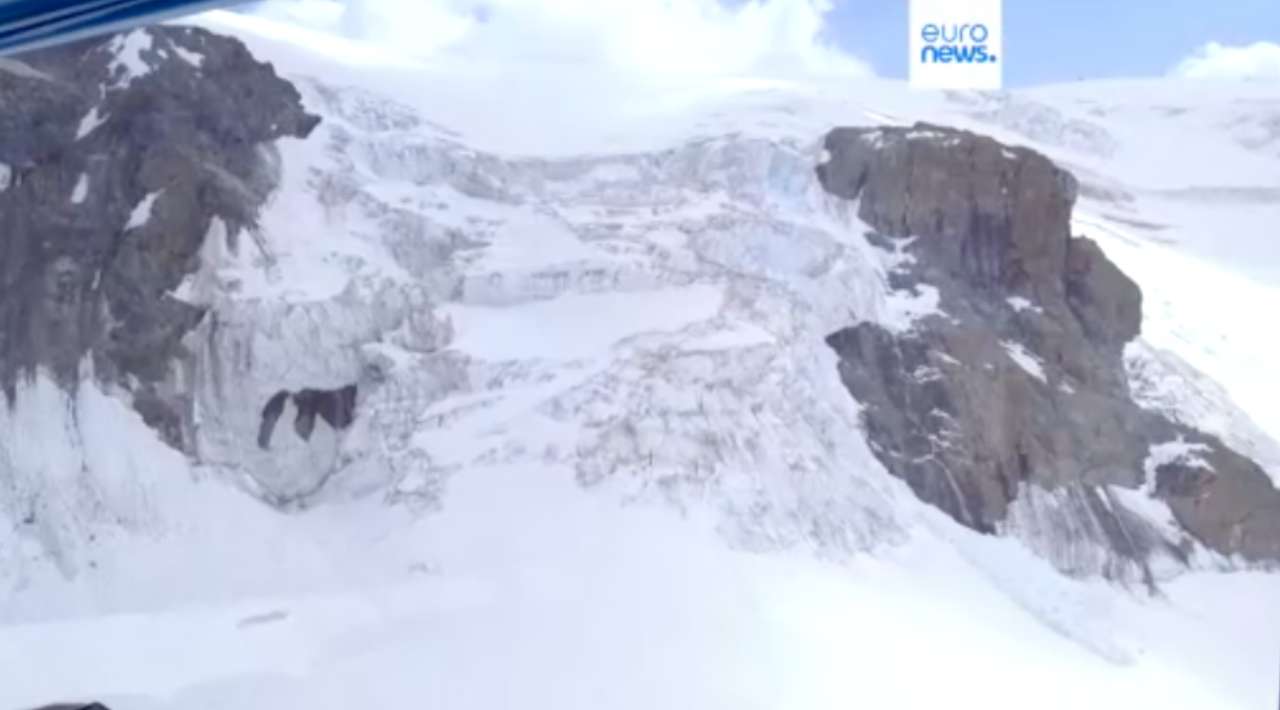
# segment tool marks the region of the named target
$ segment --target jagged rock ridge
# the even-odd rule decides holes
[[[9,178],[0,194],[0,230],[7,240],[0,268],[0,381],[12,402],[16,381],[44,367],[69,387],[78,380],[87,361],[98,378],[128,388],[138,412],[174,446],[190,451],[191,396],[177,380],[183,337],[202,320],[204,309],[178,299],[172,293],[198,265],[198,253],[214,219],[223,221],[230,239],[254,227],[258,211],[279,177],[268,144],[282,136],[307,136],[320,119],[303,111],[299,93],[268,64],[255,60],[241,42],[198,29],[160,26],[30,53],[0,69],[0,162]]]
[[[1261,469],[1214,438],[1139,408],[1130,398],[1123,366],[1122,347],[1140,332],[1141,292],[1091,241],[1070,235],[1069,218],[1078,188],[1074,178],[1040,154],[963,131],[919,123],[911,128],[839,128],[825,138],[830,159],[817,169],[825,190],[858,203],[859,216],[873,229],[872,242],[901,253],[903,266],[892,275],[895,289],[937,288],[941,312],[923,317],[902,334],[867,321],[832,334],[827,341],[841,356],[841,379],[864,408],[864,424],[879,459],[921,497],[970,527],[987,532],[1016,527],[1065,571],[1150,576],[1148,561],[1158,554],[1185,561],[1191,542],[1138,512],[1138,490],[1167,502],[1181,527],[1212,550],[1257,561],[1280,561],[1280,496]]]

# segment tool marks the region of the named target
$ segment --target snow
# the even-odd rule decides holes
[[[1010,358],[1023,370],[1043,383],[1047,383],[1047,377],[1043,368],[1043,362],[1020,343],[1005,340],[1000,343]]]
[[[493,360],[540,358],[571,360],[600,355],[617,342],[634,335],[660,330],[673,331],[712,317],[719,311],[722,299],[719,291],[706,285],[641,294],[567,294],[556,299],[506,307],[450,306],[443,310],[454,326],[457,337],[452,347],[477,357]]]
[[[115,56],[109,66],[114,87],[129,86],[134,80],[148,75],[153,69],[142,57],[142,53],[152,51],[155,38],[147,28],[136,29],[112,39],[109,49]]]
[[[940,292],[934,287],[927,285],[922,285],[917,288],[918,293],[912,295],[900,294],[895,294],[887,300],[887,309],[883,321],[890,329],[900,332],[910,329],[916,321],[925,317],[942,313],[940,306]]]
[[[145,226],[150,221],[156,200],[162,194],[163,190],[150,193],[137,203],[133,209],[129,219],[124,228],[127,231]]]
[[[201,68],[205,60],[205,56],[198,52],[187,49],[175,43],[171,43],[170,48],[181,60],[197,68]]]
[[[1140,516],[1155,527],[1167,540],[1179,540],[1187,537],[1176,520],[1171,510],[1165,502],[1153,497],[1151,493],[1145,490],[1137,491],[1117,486],[1109,486],[1108,490],[1111,496],[1117,500],[1128,510]]]
[[[87,199],[90,182],[87,173],[81,173],[73,190],[70,199],[73,204],[81,204]]]
[[[1185,188],[1191,186],[1241,187],[1273,184],[1280,167],[1264,153],[1237,142],[1232,125],[1255,111],[1265,117],[1267,102],[1274,99],[1274,89],[1261,82],[1209,82],[1173,79],[1153,80],[1116,80],[1042,87],[1028,91],[1022,98],[1039,103],[1051,103],[1082,126],[1092,126],[1105,132],[1117,149],[1109,158],[1075,156],[1085,167],[1144,190]],[[1159,149],[1160,140],[1179,139],[1187,146],[1177,156]],[[1217,161],[1204,162],[1216,155]]]
[[[77,130],[76,139],[79,140],[86,137],[107,121],[108,116],[101,114],[98,106],[94,106],[81,120]]]
[[[694,336],[682,342],[682,347],[691,350],[720,350],[744,348],[777,343],[773,335],[761,328],[751,323],[739,323],[729,328],[719,328],[707,335]]]
[[[1235,404],[1223,388],[1170,352],[1158,349],[1139,338],[1126,347],[1125,360],[1131,391],[1136,401],[1144,407],[1165,413],[1176,420],[1219,437],[1227,445],[1257,462],[1280,486],[1280,444],[1257,424],[1248,414]]]
[[[911,291],[901,290],[888,291],[886,282],[886,293],[877,322],[891,331],[900,333],[911,330],[916,321],[930,316],[945,315],[940,307],[941,293],[936,287],[928,284],[920,284]],[[899,268],[914,259],[906,251],[914,238],[899,240],[892,245],[892,251],[877,250],[882,268],[887,273]],[[872,230],[859,220],[853,229],[858,233],[865,233]]]
[[[1187,442],[1180,437],[1176,440],[1159,444],[1152,446],[1144,463],[1144,470],[1146,477],[1143,490],[1149,494],[1154,493],[1156,471],[1162,466],[1175,463],[1190,467],[1196,467],[1211,471],[1211,466],[1196,454],[1210,450],[1207,445]]]
[[[727,550],[707,526],[658,507],[620,508],[581,491],[550,469],[492,467],[461,481],[443,513],[396,532],[413,542],[391,546],[385,538],[364,549],[366,557],[402,564],[400,581],[300,597],[268,596],[140,614],[122,614],[10,626],[0,638],[0,662],[33,670],[0,687],[0,704],[25,708],[53,698],[96,697],[115,707],[386,707],[410,697],[449,708],[546,707],[839,708],[855,701],[881,707],[926,708],[985,691],[988,708],[1022,708],[1030,696],[1045,708],[1127,708],[1139,704],[1176,708],[1265,706],[1273,694],[1271,651],[1280,620],[1269,600],[1280,590],[1276,578],[1258,574],[1192,576],[1170,585],[1161,601],[1117,595],[1103,585],[1067,581],[1007,540],[953,540],[927,530],[914,542],[838,569],[799,554],[762,556]],[[1060,605],[1058,622],[1104,636],[1073,638],[1044,625],[1024,604]],[[1085,644],[1109,641],[1120,661],[1107,660]],[[924,665],[937,682],[921,683],[917,670]],[[1023,589],[1016,597],[1005,594],[1011,583]],[[1260,617],[1244,609],[1270,609]]]
[[[1005,301],[1017,312],[1029,311],[1037,313],[1043,312],[1041,308],[1026,298],[1019,296],[1010,296]]]
[[[564,222],[547,215],[518,212],[513,214],[506,220],[488,237],[489,243],[483,254],[482,261],[473,267],[476,271],[495,272],[508,272],[527,269],[534,270],[568,262],[587,260],[600,257],[600,252],[590,247],[577,238]]]
[[[1116,486],[1109,487],[1110,494],[1131,511],[1151,522],[1169,540],[1179,540],[1185,537],[1172,512],[1166,503],[1156,498],[1157,470],[1160,466],[1174,463],[1211,470],[1211,466],[1196,454],[1209,451],[1209,446],[1187,442],[1180,437],[1179,439],[1151,446],[1143,465],[1144,479],[1142,486],[1137,491]]]

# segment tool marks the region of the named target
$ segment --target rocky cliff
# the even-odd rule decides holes
[[[824,140],[829,160],[817,168],[820,181],[829,193],[858,202],[858,215],[874,230],[867,238],[900,256],[892,287],[909,292],[936,288],[940,312],[920,319],[904,333],[867,322],[833,333],[827,341],[841,355],[840,374],[849,391],[864,406],[864,425],[879,459],[921,497],[968,526],[986,532],[1013,530],[1028,539],[1065,570],[1150,578],[1149,561],[1159,556],[1185,561],[1196,541],[1219,553],[1260,561],[1280,561],[1280,495],[1260,468],[1214,438],[1139,408],[1130,398],[1123,362],[1123,346],[1140,332],[1142,295],[1092,241],[1071,236],[1069,220],[1078,189],[1074,178],[1040,154],[967,132],[919,123],[911,128],[835,129]],[[1167,503],[1177,524],[1149,515],[1151,499]]]
[[[11,404],[17,382],[43,367],[69,388],[87,373],[129,391],[136,410],[175,447],[189,451],[192,445],[191,391],[182,384],[183,337],[204,318],[204,309],[174,297],[182,280],[199,266],[198,253],[215,219],[223,221],[229,240],[253,231],[259,208],[279,178],[270,143],[284,136],[307,136],[320,119],[303,111],[298,92],[267,64],[255,60],[240,42],[194,28],[152,27],[105,39],[85,41],[29,54],[0,66],[0,124],[0,231],[6,240],[0,267],[0,378]]]

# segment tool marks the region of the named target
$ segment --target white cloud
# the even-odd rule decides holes
[[[446,55],[488,62],[568,63],[649,74],[790,76],[803,73],[871,75],[868,64],[832,47],[821,35],[831,0],[752,0],[729,9],[716,0],[346,0],[279,0],[265,4],[258,12],[383,45],[417,57]]]
[[[1261,42],[1243,46],[1229,46],[1214,42],[1210,42],[1182,61],[1171,71],[1171,75],[1189,78],[1206,79],[1280,79],[1280,44]]]

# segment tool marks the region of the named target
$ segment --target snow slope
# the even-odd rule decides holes
[[[1085,187],[1076,222],[1145,289],[1144,337],[1128,353],[1142,400],[1224,437],[1280,476],[1278,382],[1267,375],[1271,336],[1254,319],[1277,297],[1275,244],[1266,238],[1280,158],[1259,127],[1269,107],[1245,85],[1193,96],[1163,83],[1053,87],[1013,95],[921,94],[879,79],[847,84],[738,80],[622,84],[588,70],[417,65],[369,48],[242,16],[211,13],[198,21],[237,34],[299,85],[310,108],[326,119],[311,139],[279,145],[284,182],[255,233],[233,246],[215,223],[201,267],[177,294],[215,309],[218,325],[196,338],[201,463],[193,465],[166,449],[123,402],[86,381],[74,396],[37,377],[0,420],[10,466],[27,473],[0,495],[0,512],[16,525],[0,533],[0,707],[94,695],[119,708],[379,707],[409,702],[442,707],[801,708],[934,706],[1248,708],[1274,705],[1280,629],[1280,578],[1202,555],[1196,569],[1163,582],[1159,596],[1061,575],[1015,538],[981,538],[920,503],[871,456],[823,336],[861,318],[900,328],[937,305],[927,289],[914,299],[887,296],[886,274],[899,256],[869,246],[850,207],[828,197],[813,180],[819,138],[833,125],[935,120],[1038,148],[1079,172]],[[363,383],[355,429],[267,455],[252,445],[260,404],[281,388],[332,387]],[[1158,132],[1188,147],[1179,161],[1147,140]],[[288,503],[282,513],[253,495]]]
[[[948,701],[999,708],[1158,707],[1266,707],[1276,618],[1256,618],[1243,610],[1265,608],[1280,590],[1274,579],[1252,574],[1183,579],[1158,601],[1125,597],[1102,585],[1067,582],[1008,543],[920,536],[912,543],[838,567],[815,563],[809,556],[733,554],[706,527],[663,510],[624,508],[584,495],[555,472],[498,468],[477,470],[453,489],[446,510],[409,534],[420,556],[431,561],[396,583],[337,595],[269,596],[232,603],[8,628],[0,645],[0,661],[34,670],[2,695],[10,707],[58,696],[104,697],[125,708],[387,707],[408,701],[449,708],[554,707],[840,708],[851,705],[925,709]],[[1055,630],[1006,593],[992,569],[1035,583],[1037,603],[1060,605]]]

